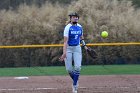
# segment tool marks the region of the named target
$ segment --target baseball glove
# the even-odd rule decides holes
[[[96,59],[98,56],[97,52],[91,48],[86,46],[86,48],[85,48],[88,54],[91,58]]]

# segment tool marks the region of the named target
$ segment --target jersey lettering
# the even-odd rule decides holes
[[[81,34],[81,31],[71,31],[71,34]]]

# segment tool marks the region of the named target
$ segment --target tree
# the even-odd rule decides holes
[[[138,7],[140,7],[140,0],[132,0],[133,4],[137,6]]]

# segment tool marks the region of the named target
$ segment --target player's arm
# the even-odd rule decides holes
[[[61,57],[59,59],[60,61],[64,61],[64,60],[66,57],[66,51],[67,47],[68,37],[65,37],[64,35],[64,42],[63,49],[63,53]]]
[[[63,50],[63,54],[66,54],[67,45],[68,39],[69,38],[64,36],[64,43]]]
[[[84,48],[87,49],[87,48],[86,44],[84,40],[84,36],[82,34],[81,39],[81,43]]]
[[[95,50],[94,50],[89,47],[87,47],[85,42],[84,39],[83,34],[81,37],[81,43],[84,48],[90,56],[94,59],[96,59],[98,55]]]
[[[84,36],[82,34],[81,38],[81,42],[82,46],[86,46],[86,44],[84,40]]]
[[[63,52],[62,56],[58,59],[61,61],[65,61],[64,60],[66,57],[66,51],[67,47],[68,37],[69,28],[67,27],[65,27],[64,32],[64,39]]]
[[[83,46],[86,50],[87,49],[86,42],[85,44],[83,33],[83,29],[81,25],[82,31],[82,36],[80,38],[80,43],[82,44],[82,48]]]

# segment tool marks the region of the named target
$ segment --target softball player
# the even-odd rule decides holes
[[[81,41],[85,44],[84,40],[83,39],[83,30],[81,25],[79,23],[78,25],[79,15],[76,13],[71,13],[70,15],[69,13],[70,21],[66,26],[64,30],[64,42],[63,53],[61,57],[60,58],[61,61],[63,61],[64,59],[65,63],[66,69],[68,72],[73,81],[73,87],[72,85],[73,91],[75,93],[77,93],[78,87],[78,82],[77,84],[79,77],[81,68],[82,56],[81,48],[80,44],[80,40],[83,40]],[[74,61],[74,68],[72,65],[72,61]]]

